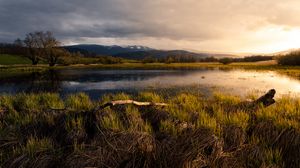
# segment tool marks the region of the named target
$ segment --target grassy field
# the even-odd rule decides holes
[[[88,96],[82,93],[71,95],[63,100],[56,94],[51,93],[37,94],[20,94],[13,96],[0,96],[0,167],[150,167],[241,167],[292,167],[300,167],[300,145],[300,99],[285,97],[278,99],[275,104],[267,108],[247,108],[241,104],[242,100],[238,97],[217,93],[211,98],[204,97],[200,94],[181,92],[172,96],[159,92],[142,92],[137,95],[118,94],[114,95],[106,95],[96,102],[91,101]],[[133,99],[141,101],[160,102],[168,103],[168,107],[138,107],[131,105],[121,105],[97,111],[93,110],[98,106],[112,100]],[[249,98],[256,99],[256,95],[250,95]]]
[[[0,54],[0,65],[8,65],[23,64],[31,64],[31,61],[28,59],[24,57],[15,55]]]

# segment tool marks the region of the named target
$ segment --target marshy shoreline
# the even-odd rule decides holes
[[[219,63],[208,63],[210,62],[202,63],[172,63],[168,64],[164,63],[146,63],[134,62],[130,63],[108,64],[91,64],[87,65],[83,64],[69,65],[70,66],[58,65],[51,67],[43,64],[35,65],[20,64],[18,65],[6,65],[0,66],[0,74],[3,75],[26,73],[35,72],[41,72],[50,70],[69,69],[83,69],[106,70],[186,70],[209,69],[219,69],[224,70],[241,69],[246,70],[269,71],[273,71],[299,79],[300,77],[300,66],[295,66],[279,65],[273,60],[271,61],[265,61],[252,63],[248,63],[244,62],[227,64],[226,65]]]

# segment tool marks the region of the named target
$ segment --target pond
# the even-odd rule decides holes
[[[35,72],[28,74],[19,75],[7,77],[0,77],[0,94],[15,94],[21,92],[57,92],[63,95],[79,92],[85,92],[95,100],[105,93],[128,92],[135,92],[144,90],[159,89],[196,88],[205,91],[209,93],[215,90],[243,96],[252,92],[265,92],[272,88],[276,89],[279,96],[287,94],[296,95],[300,93],[300,80],[294,79],[284,75],[279,74],[273,71],[224,70],[214,69],[188,70],[103,70],[81,69],[65,69],[61,70],[52,70],[45,72]]]

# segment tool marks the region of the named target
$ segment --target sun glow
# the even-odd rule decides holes
[[[255,33],[255,36],[252,38],[258,39],[259,43],[257,43],[255,52],[267,53],[276,52],[282,51],[295,48],[299,48],[300,40],[300,29],[293,28],[288,28],[276,26],[277,27],[267,27]]]

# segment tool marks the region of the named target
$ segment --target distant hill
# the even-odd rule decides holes
[[[83,44],[79,44],[81,45],[64,46],[64,48],[71,52],[81,52],[82,54],[87,53],[89,53],[99,55],[108,55],[113,56],[120,53],[134,52],[139,51],[145,51],[154,50],[152,49],[147,47],[141,46],[126,46],[126,47],[114,45],[113,46],[95,45]]]
[[[215,56],[213,57],[234,57],[234,55],[224,54],[203,53],[189,52],[191,51],[181,50],[158,50],[143,46],[116,46],[118,45],[108,46],[99,45],[79,44],[81,45],[65,46],[63,47],[70,52],[79,52],[83,54],[84,55],[94,56],[99,55],[107,55],[114,56],[122,58],[138,60],[144,59],[146,57],[151,57],[159,59],[162,58],[166,58],[167,56],[188,57],[192,57],[198,59]]]

